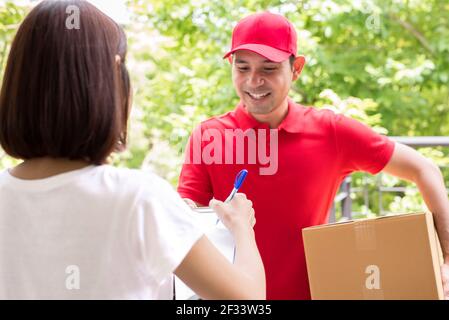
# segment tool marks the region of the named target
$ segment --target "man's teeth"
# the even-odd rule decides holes
[[[260,99],[268,95],[270,93],[257,94],[249,93],[248,91],[248,93],[252,98],[256,99]]]

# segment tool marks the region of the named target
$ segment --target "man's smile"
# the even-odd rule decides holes
[[[258,93],[254,93],[248,92],[246,91],[245,93],[251,98],[255,100],[261,100],[267,97],[272,93],[268,92]]]

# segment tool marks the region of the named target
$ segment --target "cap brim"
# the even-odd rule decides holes
[[[277,49],[266,45],[258,44],[246,44],[239,46],[230,51],[223,57],[224,59],[228,57],[235,52],[239,50],[248,50],[256,53],[266,58],[271,61],[276,62],[281,62],[287,60],[292,54],[292,53]]]

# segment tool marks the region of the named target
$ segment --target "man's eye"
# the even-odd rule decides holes
[[[264,71],[271,72],[276,70],[276,68],[264,68]]]
[[[238,70],[241,71],[246,71],[250,69],[246,67],[245,67],[239,67]]]

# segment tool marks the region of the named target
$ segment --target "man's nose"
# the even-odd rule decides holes
[[[264,80],[262,76],[258,73],[256,72],[252,72],[249,74],[248,81],[247,80],[248,84],[251,88],[261,87],[260,86],[264,84]]]

